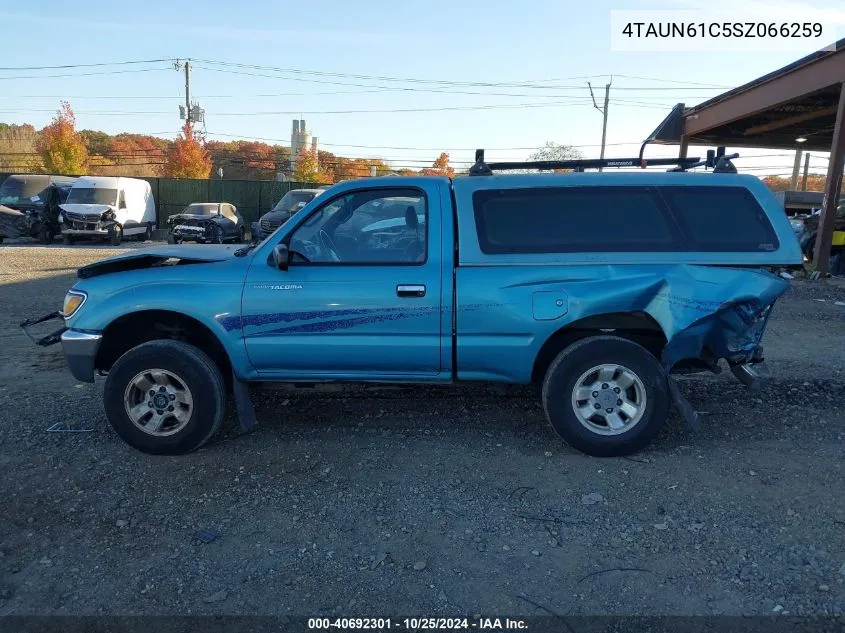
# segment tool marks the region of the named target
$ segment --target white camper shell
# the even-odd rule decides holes
[[[72,242],[79,237],[108,237],[112,245],[117,245],[126,237],[133,236],[141,240],[149,240],[156,225],[155,205],[150,185],[147,181],[133,178],[117,177],[84,176],[77,179],[69,193],[66,202],[61,205],[60,221],[61,233],[66,242]]]

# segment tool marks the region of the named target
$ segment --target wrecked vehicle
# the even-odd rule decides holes
[[[60,205],[61,211],[59,218],[62,237],[66,243],[73,243],[79,238],[107,238],[112,245],[117,246],[127,237],[133,236],[142,241],[149,241],[156,224],[155,204],[150,184],[143,179],[121,177],[83,176],[74,183],[64,204]]]
[[[271,210],[262,216],[258,222],[253,223],[251,227],[253,239],[264,239],[292,217],[297,212],[313,199],[324,192],[323,188],[315,189],[296,189],[287,192]]]
[[[50,244],[59,233],[59,205],[65,201],[72,185],[76,179],[72,177],[35,174],[14,174],[7,177],[0,186],[0,243],[5,238],[33,237],[45,244]]]
[[[43,345],[61,341],[70,371],[80,381],[93,382],[95,373],[105,374],[104,407],[112,427],[129,445],[151,454],[179,454],[197,449],[214,435],[222,423],[228,395],[233,395],[242,428],[256,424],[248,387],[264,382],[331,382],[444,383],[478,381],[538,385],[547,422],[570,445],[593,456],[627,455],[645,447],[664,425],[672,402],[693,426],[697,416],[674,382],[676,372],[720,371],[720,361],[748,386],[756,385],[754,365],[763,360],[761,340],[773,305],[789,284],[772,270],[801,265],[801,252],[788,220],[767,187],[756,177],[731,173],[602,172],[581,174],[577,169],[642,165],[639,159],[486,164],[481,151],[468,177],[387,177],[356,180],[332,186],[262,242],[243,246],[172,246],[139,250],[82,267],[61,311],[21,324],[28,331],[33,323],[63,318],[63,328],[37,341]],[[575,169],[575,173],[495,174],[498,169],[533,168]],[[663,159],[649,163],[695,165],[695,159]]]
[[[169,228],[167,239],[168,243],[177,244],[186,241],[205,243],[221,244],[225,242],[244,242],[246,238],[246,233],[243,219],[235,206],[229,203],[213,203],[193,203],[185,207],[181,213],[170,216],[167,221]]]
[[[845,201],[836,208],[834,220],[834,229],[830,251],[830,262],[829,269],[832,274],[845,274],[845,223]],[[815,209],[809,216],[802,218],[798,238],[801,249],[806,261],[813,261],[820,217],[820,209]]]

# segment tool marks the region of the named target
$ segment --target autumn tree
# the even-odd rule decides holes
[[[167,153],[167,158],[164,168],[165,176],[173,178],[187,178],[204,179],[209,177],[212,167],[211,158],[204,144],[204,139],[192,129],[190,122],[186,122],[182,129],[182,133],[177,138]]]
[[[29,124],[20,125],[0,123],[0,171],[17,172],[36,172],[43,168],[40,156],[37,151],[37,133],[34,127]]]
[[[220,168],[224,169],[224,177],[232,179],[259,180],[269,180],[273,179],[280,166],[289,164],[289,149],[260,142],[248,141],[231,141],[227,142],[211,141],[207,143],[207,148],[212,158],[213,172]]]
[[[454,169],[449,164],[449,154],[446,152],[442,152],[433,163],[431,168],[425,168],[421,171],[422,175],[433,175],[453,177],[454,175]]]
[[[309,149],[301,149],[297,156],[296,168],[294,172],[293,178],[295,182],[322,184],[328,184],[332,182],[331,175],[320,167],[317,154]]]
[[[793,189],[791,185],[791,179],[783,176],[767,176],[761,179],[766,184],[769,189],[776,192],[781,191],[788,191]],[[822,174],[808,174],[805,191],[820,192],[824,192],[826,180],[826,176]],[[803,177],[800,177],[795,189],[802,190]]]
[[[68,102],[62,100],[60,108],[50,124],[40,131],[37,144],[45,169],[50,173],[70,175],[82,174],[86,172],[88,163],[88,152],[82,137],[76,130],[76,124],[74,112]]]

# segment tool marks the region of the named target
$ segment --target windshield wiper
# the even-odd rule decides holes
[[[256,241],[244,246],[239,248],[234,251],[234,255],[237,257],[242,257],[246,255],[261,242]]]

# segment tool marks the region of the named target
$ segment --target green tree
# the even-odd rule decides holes
[[[554,142],[549,141],[529,156],[530,160],[535,161],[555,161],[574,160],[583,158],[581,152],[569,145],[558,144]]]
[[[0,123],[0,170],[8,172],[21,172],[28,173],[40,171],[43,167],[41,159],[37,151],[37,133],[34,127],[29,124],[20,125]]]

